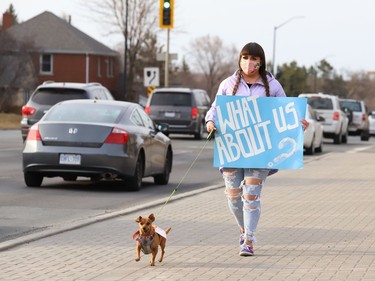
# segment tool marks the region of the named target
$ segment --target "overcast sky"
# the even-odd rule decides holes
[[[265,49],[267,60],[271,61],[273,56],[274,27],[280,26],[276,31],[276,45],[275,60],[277,64],[288,63],[294,60],[301,66],[310,67],[325,58],[338,72],[353,71],[375,71],[375,15],[375,0],[175,0],[175,27],[171,32],[170,53],[178,53],[179,58],[183,57],[186,48],[192,40],[205,35],[219,36],[227,46],[233,45],[240,50],[244,44],[253,41],[260,43]],[[1,18],[3,13],[8,7],[11,2],[14,6],[20,21],[25,21],[47,10],[59,16],[72,15],[72,24],[83,32],[112,48],[118,44],[120,37],[105,37],[104,27],[100,25],[100,20],[93,22],[86,16],[89,12],[82,4],[84,0],[0,0]],[[162,31],[160,39],[162,44],[166,37]]]

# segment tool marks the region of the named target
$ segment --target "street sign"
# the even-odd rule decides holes
[[[165,61],[165,56],[166,58],[165,52],[163,53],[157,53],[157,61]],[[169,61],[173,60],[177,60],[178,58],[178,57],[177,53],[169,53]]]
[[[159,70],[159,68],[155,67],[147,67],[145,68],[144,69],[144,85],[145,87],[149,87],[153,86],[158,87],[160,83]]]

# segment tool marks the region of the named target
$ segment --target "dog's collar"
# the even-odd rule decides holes
[[[152,232],[151,234],[146,236],[147,235],[142,235],[139,230],[133,234],[132,238],[137,240],[142,239],[148,239],[152,240],[155,234],[155,227],[153,227]]]

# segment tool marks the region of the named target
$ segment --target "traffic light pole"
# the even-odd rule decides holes
[[[169,76],[168,78],[169,70],[169,48],[170,34],[170,30],[168,27],[167,32],[167,42],[165,56],[165,70],[164,81],[164,85],[165,87],[169,87]]]

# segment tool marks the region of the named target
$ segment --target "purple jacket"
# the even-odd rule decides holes
[[[254,96],[265,97],[266,93],[264,85],[261,80],[255,83],[249,88],[245,81],[241,77],[241,80],[236,93],[236,96]],[[233,75],[229,77],[222,81],[218,89],[217,95],[232,95],[233,89],[237,79],[237,70]],[[270,94],[271,97],[285,97],[286,95],[280,83],[268,72],[267,76],[269,84]],[[206,122],[211,121],[215,122],[216,116],[216,97],[205,117]]]

